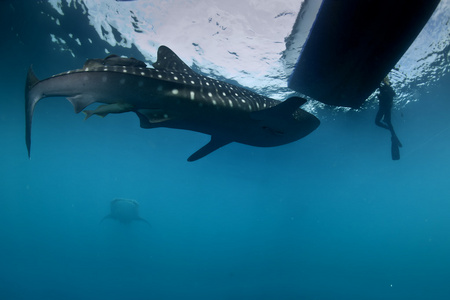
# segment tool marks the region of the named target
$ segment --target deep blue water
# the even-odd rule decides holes
[[[393,121],[403,145],[401,161],[390,160],[390,138],[388,133],[374,125],[375,109],[342,113],[321,112],[322,124],[314,133],[302,140],[285,146],[265,149],[232,144],[195,163],[186,162],[187,157],[208,141],[208,137],[197,133],[166,129],[141,130],[135,116],[126,114],[83,120],[83,116],[74,114],[70,103],[61,98],[49,98],[39,103],[34,113],[32,159],[28,161],[24,138],[24,85],[27,68],[33,62],[37,75],[43,78],[62,71],[79,67],[87,56],[95,57],[96,42],[76,58],[54,47],[48,37],[46,19],[30,7],[17,6],[13,11],[2,2],[2,18],[14,25],[14,29],[2,28],[0,87],[2,94],[0,105],[0,179],[0,299],[342,299],[449,299],[450,257],[450,175],[450,126],[449,109],[450,79],[448,75],[418,101],[394,112]],[[151,222],[151,229],[143,223],[133,223],[127,226],[110,220],[98,224],[109,211],[109,201],[118,197],[136,199],[140,204],[140,215]]]

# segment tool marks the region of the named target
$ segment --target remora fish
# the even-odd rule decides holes
[[[168,47],[162,46],[158,48],[158,57],[152,68],[147,68],[144,62],[131,58],[124,58],[112,55],[104,59],[91,59],[86,61],[82,69],[70,71],[39,81],[30,66],[27,77],[25,93],[26,129],[26,145],[30,156],[32,118],[36,103],[44,97],[66,97],[73,105],[76,113],[83,111],[87,106],[95,102],[106,104],[92,110],[85,110],[86,118],[93,114],[105,116],[111,113],[133,112],[138,115],[141,128],[151,128],[164,127],[197,131],[211,136],[211,141],[190,156],[187,161],[194,161],[203,157],[223,146],[233,142],[262,147],[277,146],[293,142],[304,137],[316,129],[321,124],[315,116],[299,108],[307,100],[297,97],[292,97],[284,101],[280,101],[265,97],[240,87],[197,74],[190,68]]]
[[[106,219],[113,219],[125,224],[129,224],[133,221],[142,221],[150,225],[146,220],[140,217],[138,211],[139,207],[139,203],[137,201],[130,199],[115,199],[111,201],[110,208],[110,214],[104,217],[100,222],[101,223]]]

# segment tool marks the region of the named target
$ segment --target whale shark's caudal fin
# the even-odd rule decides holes
[[[25,106],[26,128],[26,144],[28,153],[28,157],[30,158],[31,136],[31,131],[32,119],[34,110],[36,103],[41,99],[36,97],[30,100],[30,95],[29,91],[39,82],[39,80],[34,73],[30,65],[27,76],[25,88]]]

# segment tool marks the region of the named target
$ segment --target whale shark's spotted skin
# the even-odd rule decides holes
[[[173,89],[169,91],[175,96],[182,97],[193,101],[197,101],[199,106],[206,103],[215,105],[219,107],[235,107],[244,110],[251,111],[263,109],[277,105],[279,101],[262,96],[250,91],[225,82],[213,79],[196,73],[183,63],[179,65],[173,62],[173,55],[168,48],[162,49],[158,53],[164,57],[158,56],[158,64],[164,66],[168,66],[168,69],[150,68],[140,66],[104,65],[97,60],[93,63],[89,60],[82,69],[73,70],[60,74],[51,77],[61,76],[63,74],[71,74],[85,72],[96,72],[119,73],[154,79],[183,85],[182,89]],[[138,83],[138,87],[144,87],[144,81],[142,78]],[[108,76],[101,78],[104,83],[108,83]],[[123,79],[119,84],[125,84],[127,80]]]
[[[158,60],[149,69],[144,62],[131,58],[124,58],[112,55],[104,59],[90,59],[84,64],[83,68],[62,73],[41,81],[36,78],[30,68],[27,79],[26,92],[27,146],[30,151],[31,137],[31,121],[35,104],[42,98],[52,96],[65,96],[73,105],[76,112],[84,111],[87,118],[94,114],[104,116],[113,113],[133,112],[137,114],[142,128],[165,127],[192,130],[211,135],[211,141],[188,159],[190,161],[196,160],[233,141],[261,147],[282,145],[302,138],[318,127],[319,121],[312,115],[298,108],[307,100],[296,97],[291,98],[283,102],[262,96],[240,87],[195,73],[168,48],[162,45],[158,51]],[[105,103],[94,110],[85,110],[86,107],[94,102]]]

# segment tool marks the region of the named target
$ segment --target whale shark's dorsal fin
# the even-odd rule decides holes
[[[169,71],[174,71],[187,74],[198,76],[198,74],[196,73],[176,55],[172,50],[165,46],[160,46],[158,50],[157,61],[153,65],[154,68],[157,69]]]

